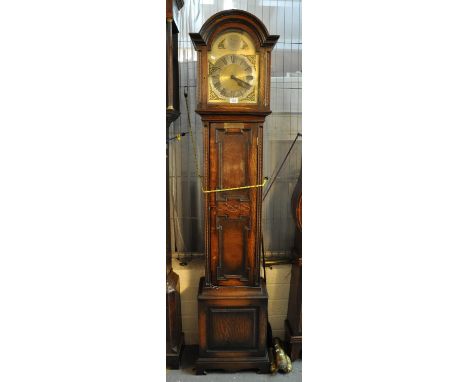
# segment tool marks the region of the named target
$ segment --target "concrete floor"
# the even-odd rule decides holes
[[[197,355],[197,346],[186,346],[183,353],[182,360],[182,364],[180,370],[171,370],[167,369],[166,376],[166,382],[184,382],[188,381],[203,382],[232,382],[230,381],[243,382],[298,382],[302,381],[302,361],[299,359],[293,362],[293,369],[291,373],[285,374],[278,373],[274,375],[268,374],[260,374],[250,371],[246,371],[234,373],[222,372],[212,372],[208,371],[206,375],[199,376],[195,375],[193,368]]]

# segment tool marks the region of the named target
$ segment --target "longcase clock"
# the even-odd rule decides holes
[[[291,270],[291,276],[287,316],[285,323],[285,339],[286,347],[292,361],[295,361],[301,355],[302,349],[302,169],[292,197],[292,210],[295,222],[295,241],[293,251],[293,262]]]
[[[166,366],[172,368],[179,368],[184,344],[184,336],[182,331],[181,312],[180,287],[179,276],[173,271],[171,259],[170,215],[169,190],[169,131],[170,125],[180,116],[179,105],[179,85],[178,62],[177,58],[178,50],[178,29],[175,21],[175,17],[184,4],[183,0],[166,0],[166,72],[167,76],[166,85]]]
[[[198,68],[198,100],[196,112],[201,116],[204,136],[204,172],[205,244],[205,276],[200,279],[198,295],[199,339],[199,356],[196,366],[197,373],[201,374],[210,369],[238,370],[245,369],[256,369],[261,372],[268,372],[270,364],[267,353],[267,306],[268,296],[264,279],[260,277],[261,198],[262,194],[263,128],[265,118],[270,112],[270,80],[271,52],[280,36],[270,35],[262,22],[250,13],[239,10],[229,10],[217,13],[206,21],[199,33],[191,33],[190,36],[197,52]]]

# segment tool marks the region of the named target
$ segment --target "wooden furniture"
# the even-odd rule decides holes
[[[166,366],[172,368],[179,368],[183,345],[184,345],[184,337],[182,331],[180,299],[180,289],[179,276],[172,270],[171,253],[169,181],[168,175],[169,171],[169,126],[180,116],[179,105],[179,89],[178,62],[177,58],[178,50],[178,30],[174,18],[183,5],[183,0],[166,0],[166,72],[167,76],[166,85]]]
[[[294,190],[292,200],[292,209],[296,225],[294,253],[294,260],[292,265],[289,297],[287,318],[285,321],[285,337],[286,349],[292,361],[296,360],[301,355],[302,347],[302,173]]]
[[[263,124],[266,116],[270,113],[270,63],[271,52],[279,37],[269,34],[263,23],[256,17],[247,12],[239,10],[230,10],[217,13],[207,20],[199,32],[189,34],[198,55],[198,104],[196,112],[201,116],[204,136],[205,246],[206,265],[205,276],[200,281],[198,295],[199,339],[199,357],[195,367],[198,375],[209,369],[239,370],[244,369],[256,369],[261,372],[268,372],[270,365],[267,352],[267,305],[268,297],[264,280],[260,278],[260,248],[262,187],[237,188],[262,185],[263,137]]]

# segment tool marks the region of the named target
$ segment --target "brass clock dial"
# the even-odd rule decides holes
[[[252,64],[243,56],[235,54],[228,54],[218,59],[212,66],[212,70],[210,75],[210,79],[213,89],[218,97],[228,100],[237,99],[245,97],[248,93],[252,91],[255,85],[253,81],[254,79],[254,70]]]
[[[248,34],[242,31],[230,30],[223,33],[214,40],[211,50],[208,54],[208,103],[257,103],[258,91],[258,55],[251,38]]]

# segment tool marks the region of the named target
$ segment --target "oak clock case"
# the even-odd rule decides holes
[[[266,116],[271,113],[269,104],[271,52],[279,37],[269,34],[265,26],[256,16],[242,10],[230,10],[217,13],[206,21],[199,33],[190,33],[191,38],[198,55],[198,87],[197,112],[202,118],[204,142],[204,191],[230,189],[226,191],[204,193],[205,223],[205,276],[200,279],[198,296],[199,340],[199,357],[196,364],[197,375],[211,369],[237,370],[252,369],[267,373],[270,365],[267,352],[267,307],[268,297],[265,282],[260,276],[260,248],[262,187],[249,187],[261,184],[263,179],[263,126]]]

